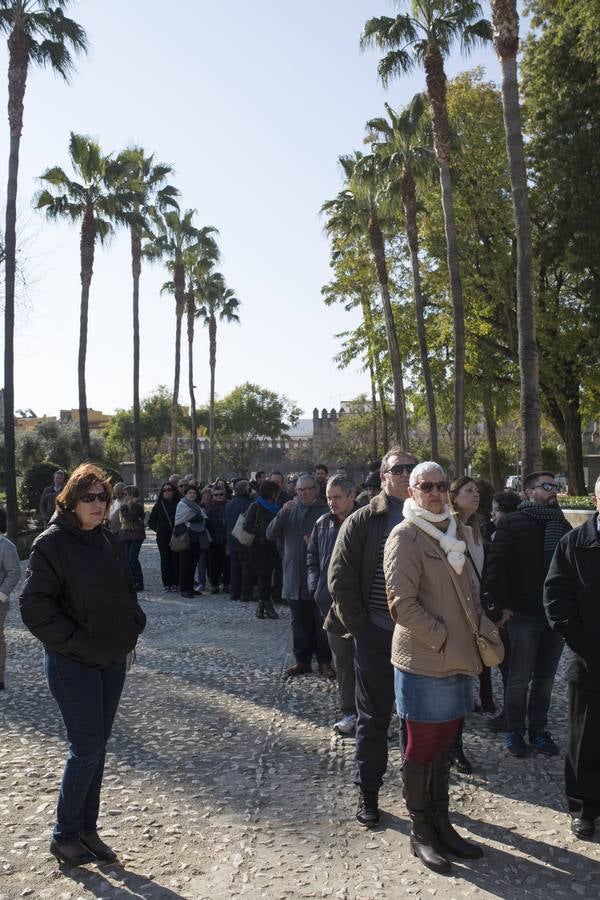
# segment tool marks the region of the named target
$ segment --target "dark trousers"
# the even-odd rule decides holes
[[[164,587],[178,586],[179,580],[179,555],[171,550],[169,544],[170,536],[167,538],[157,538],[157,544],[160,556],[161,574],[162,582]]]
[[[352,639],[332,633],[326,633],[333,656],[337,679],[341,711],[345,714],[356,714],[355,696],[356,692],[356,684],[354,664],[354,643]]]
[[[270,600],[271,596],[271,584],[275,568],[278,562],[281,563],[280,557],[275,544],[271,542],[263,543],[254,542],[251,549],[251,561],[257,576],[259,599],[263,604]]]
[[[226,553],[226,543],[211,543],[208,549],[208,573],[211,585],[213,589],[218,589],[220,580],[221,578],[224,586],[225,587],[229,585],[229,559]]]
[[[560,634],[549,627],[545,616],[528,616],[513,614],[507,623],[511,651],[507,686],[505,696],[505,708],[508,731],[525,734],[525,717],[527,712],[529,734],[533,737],[543,733],[546,729],[554,679],[565,641]],[[527,696],[530,680],[531,686],[528,701]]]
[[[69,742],[69,751],[61,783],[56,822],[53,835],[57,843],[70,841],[80,833],[96,830],[104,768],[106,748],[124,684],[126,667],[125,660],[102,666],[86,666],[52,651],[45,651],[45,672],[50,692],[58,704],[66,729]]]
[[[139,560],[139,555],[141,547],[143,543],[142,539],[124,541],[127,558],[137,589],[143,590],[144,584],[143,574]]]
[[[230,594],[232,599],[240,599],[240,596],[246,599],[250,599],[252,591],[252,582],[251,571],[249,560],[248,548],[243,546],[239,548],[230,548]]]
[[[308,597],[287,598],[290,608],[292,622],[293,648],[296,661],[310,665],[314,652],[318,661],[331,663],[332,656],[326,632],[322,629],[322,619],[312,598]]]
[[[387,766],[388,752],[388,731],[394,704],[394,671],[391,661],[392,631],[370,623],[354,638],[355,652],[356,698],[357,719],[356,730],[356,754],[357,770],[354,781],[364,789],[375,791],[381,787]]]
[[[600,815],[600,692],[587,690],[571,682],[568,687],[569,715],[568,747],[565,763],[565,783],[569,812],[573,818],[581,818],[592,821]]]
[[[276,602],[280,602],[282,597],[283,574],[282,561],[279,551],[276,550],[275,562],[273,572],[273,580],[272,597]]]
[[[189,550],[179,552],[179,588],[181,592],[186,593],[194,592],[194,577],[196,568],[200,554],[199,542],[191,542]]]

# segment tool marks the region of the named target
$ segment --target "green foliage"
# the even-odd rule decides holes
[[[165,435],[169,433],[171,420],[171,394],[165,386],[159,386],[156,391],[141,401],[140,412],[140,427],[142,450],[142,458],[144,462],[153,462],[161,446]],[[118,409],[105,431],[105,441],[106,455],[113,465],[133,459],[134,451],[133,413],[131,409]]]
[[[35,431],[27,431],[21,430],[16,432],[16,454],[15,452],[17,472],[22,473],[33,466],[42,462],[46,457],[46,448],[45,443],[39,434]]]
[[[52,483],[54,472],[61,467],[54,462],[44,461],[31,466],[25,473],[19,486],[19,506],[21,510],[37,510],[43,489]]]
[[[190,471],[192,461],[190,452],[185,450],[179,450],[177,457],[175,470],[171,469],[171,464],[170,451],[162,451],[156,454],[153,460],[152,467],[152,474],[154,478],[164,481],[175,471],[183,475]]]
[[[593,495],[571,496],[567,494],[559,494],[558,497],[559,504],[563,509],[584,510],[596,510],[596,505]]]
[[[82,449],[80,428],[75,423],[63,424],[57,421],[47,421],[38,425],[35,431],[17,431],[16,440],[16,455],[17,471],[23,475],[31,466],[52,459],[60,469],[74,469],[86,456]],[[100,431],[91,433],[91,458],[101,465],[105,457],[104,438]]]
[[[489,449],[487,443],[481,443],[478,447],[472,459],[471,463],[473,476],[477,478],[482,478],[492,481],[492,476],[489,459]],[[498,453],[501,476],[504,480],[515,468],[514,458],[514,451],[510,447],[498,445]]]

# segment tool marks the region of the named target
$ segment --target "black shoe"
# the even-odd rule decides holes
[[[266,617],[270,619],[278,619],[279,615],[274,608],[272,601],[268,600],[264,602],[264,612]]]
[[[380,815],[378,807],[378,791],[370,791],[359,787],[359,797],[356,818],[360,825],[369,828],[376,827],[379,823],[380,819]]]
[[[5,686],[4,682],[0,682],[0,690],[5,690]]]
[[[426,867],[439,874],[449,874],[451,870],[451,865],[441,851],[430,817],[432,772],[432,763],[425,765],[405,760],[403,767],[403,777],[404,795],[406,804],[412,824],[412,828],[410,836],[410,845],[413,855],[419,858]]]
[[[257,618],[261,619],[265,619],[264,603],[259,601],[255,614]]]
[[[487,720],[487,725],[490,730],[494,733],[501,733],[507,731],[507,724],[505,715],[504,711],[491,719]]]
[[[229,598],[233,601],[240,601],[240,599],[241,599],[239,595],[235,595],[231,594]]]
[[[570,830],[578,839],[588,839],[594,836],[595,830],[594,822],[583,818],[573,818],[571,822]]]
[[[96,857],[83,845],[79,839],[75,839],[58,845],[53,839],[50,845],[50,851],[59,862],[71,867],[75,867],[87,864],[95,861]]]
[[[187,592],[180,592],[180,596],[185,598],[188,599],[192,599],[194,598],[194,594],[195,593],[186,591]]]
[[[463,839],[453,827],[449,819],[449,786],[452,751],[448,753],[438,754],[432,761],[429,787],[431,820],[437,841],[442,850],[464,859],[477,859],[483,857],[483,850],[477,845]]]
[[[211,592],[212,595],[217,595],[221,592],[220,591],[218,587],[212,589]]]
[[[452,764],[457,771],[463,774],[472,774],[472,766],[461,747],[452,751],[453,755]]]
[[[106,844],[102,841],[97,832],[95,831],[80,834],[80,841],[83,846],[93,853],[97,859],[106,862],[117,862],[117,854]]]
[[[251,602],[253,599],[254,598],[250,595],[246,595],[248,596],[242,596],[241,598],[241,602]]]
[[[547,756],[557,756],[560,752],[550,733],[546,731],[538,735],[529,737],[529,743],[533,750]]]

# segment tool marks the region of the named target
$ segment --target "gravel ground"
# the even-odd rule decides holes
[[[485,717],[474,715],[466,727],[465,748],[476,769],[472,776],[453,775],[452,796],[456,823],[485,847],[485,858],[471,863],[455,862],[452,877],[437,876],[422,867],[408,849],[409,826],[401,796],[397,740],[390,743],[390,767],[381,794],[382,820],[379,829],[365,832],[354,821],[353,740],[333,737],[330,728],[337,715],[335,685],[316,675],[286,682],[281,675],[292,660],[289,610],[283,607],[280,621],[256,620],[253,604],[234,603],[222,596],[185,600],[161,596],[156,545],[148,540],[141,555],[148,591],[142,596],[149,622],[126,685],[107,760],[100,821],[101,835],[119,851],[120,865],[93,865],[77,870],[62,870],[47,850],[66,747],[60,718],[43,680],[41,646],[21,626],[15,600],[6,625],[9,650],[6,691],[0,698],[0,898],[151,898],[155,900],[334,897],[346,900],[390,900],[402,897],[599,898],[600,843],[578,841],[569,833],[562,788],[562,759],[512,759],[485,726]],[[565,741],[565,689],[559,676],[551,718],[553,733],[562,746]]]

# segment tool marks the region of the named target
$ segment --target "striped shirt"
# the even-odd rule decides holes
[[[394,623],[390,614],[387,599],[383,564],[385,544],[390,533],[394,527],[402,521],[404,517],[402,513],[404,502],[388,495],[389,506],[383,538],[379,549],[377,565],[373,579],[368,604],[369,618],[372,623],[389,631],[394,630]]]

